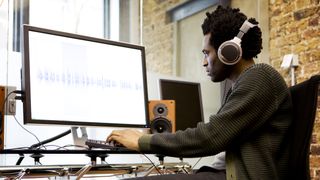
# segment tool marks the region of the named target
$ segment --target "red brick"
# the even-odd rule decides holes
[[[272,0],[269,5],[270,22],[269,26],[270,32],[270,38],[269,42],[270,52],[270,64],[276,68],[283,76],[288,84],[290,84],[290,79],[287,71],[282,70],[279,65],[282,61],[281,57],[288,51],[299,55],[299,67],[295,70],[297,82],[301,82],[311,77],[311,75],[320,74],[320,53],[319,48],[320,26],[320,15],[319,17],[320,8],[319,4],[320,0],[283,0],[282,2],[279,0]],[[320,97],[318,100],[318,109],[313,131],[310,152],[311,150],[310,163],[310,173],[313,180],[320,180],[320,104]],[[292,6],[293,3],[296,6]]]
[[[320,19],[319,16],[317,16],[313,18],[310,18],[309,22],[309,26],[318,26],[319,24]]]
[[[295,13],[294,11],[294,18],[297,22],[298,21],[302,19],[306,18],[313,15],[317,13],[319,13],[319,11],[320,7],[316,6],[312,7],[310,7],[296,11]]]
[[[311,145],[310,151],[311,155],[318,156],[320,155],[320,145],[319,144],[317,145]]]
[[[320,167],[320,156],[312,156],[311,154],[310,159],[310,167]]]

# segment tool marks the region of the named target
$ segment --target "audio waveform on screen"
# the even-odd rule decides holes
[[[136,82],[132,82],[127,80],[119,79],[115,79],[107,78],[102,75],[101,76],[93,75],[89,75],[81,73],[75,72],[65,71],[67,72],[58,73],[53,71],[45,70],[38,70],[37,73],[37,79],[39,83],[45,83],[55,85],[59,84],[62,85],[72,87],[78,87],[91,88],[89,87],[98,88],[103,88],[101,89],[110,88],[118,88],[126,90],[132,90],[141,91],[143,90],[142,83]]]

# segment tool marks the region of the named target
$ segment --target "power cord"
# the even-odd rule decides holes
[[[37,139],[38,143],[34,144],[29,147],[29,149],[35,149],[39,147],[43,147],[45,150],[46,148],[47,147],[43,145],[53,141],[65,136],[71,133],[71,130],[68,130],[51,138],[47,139],[43,141],[40,141],[38,137],[33,133],[31,132],[21,125],[17,119],[16,116],[13,116],[15,120],[18,124],[20,127],[33,136]],[[1,109],[3,113],[4,111],[5,105],[8,100],[8,98],[11,94],[16,93],[14,94],[19,94],[22,96],[15,96],[15,99],[18,100],[23,100],[22,95],[23,95],[23,91],[17,90],[11,92],[6,96]]]
[[[71,129],[70,129],[66,131],[53,137],[40,142],[32,145],[28,148],[30,149],[34,149],[40,146],[41,146],[45,147],[43,145],[56,140],[61,138],[71,133]]]
[[[89,150],[89,148],[85,146],[80,145],[68,144],[69,145],[65,145],[58,148],[55,150],[65,149],[66,150],[70,150],[66,147],[73,147],[80,148],[85,150]]]
[[[25,130],[27,132],[36,138],[39,143],[37,143],[41,145],[39,146],[42,146],[45,150],[46,148],[41,142],[37,136],[33,133],[31,132],[27,129],[21,125],[21,122],[20,124],[15,115],[13,116],[15,120],[21,128]]]
[[[7,103],[8,99],[9,96],[14,93],[16,94],[20,94],[22,96],[15,96],[15,99],[20,100],[22,100],[22,97],[23,91],[19,90],[13,90],[15,91],[10,91],[12,92],[8,93],[4,100],[2,104],[1,111],[3,114],[5,109],[5,104]],[[30,134],[35,137],[40,144],[45,148],[42,144],[38,137],[34,134],[21,125],[17,119],[15,115],[13,115],[13,116],[15,120],[22,129],[23,129]],[[4,119],[3,120],[4,122]]]
[[[143,156],[147,158],[152,165],[161,176],[162,174],[158,168],[152,161],[149,157],[144,154],[142,154]]]
[[[193,170],[198,163],[199,163],[202,158],[199,158],[197,162],[193,165],[191,169]]]

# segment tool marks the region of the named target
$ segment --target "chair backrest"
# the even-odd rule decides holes
[[[290,153],[290,174],[292,179],[303,180],[309,180],[310,178],[309,164],[310,146],[312,133],[317,107],[317,103],[318,91],[320,79],[320,75],[313,75],[310,79],[289,88],[291,93],[293,108],[293,120],[291,128],[290,141],[291,139],[290,146],[291,144]]]

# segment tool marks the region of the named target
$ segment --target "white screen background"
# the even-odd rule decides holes
[[[122,124],[135,124],[142,125],[146,124],[145,105],[143,85],[143,80],[142,57],[141,50],[77,39],[74,39],[36,32],[30,31],[29,36],[30,83],[31,97],[32,119],[43,120],[74,121],[80,122]]]

